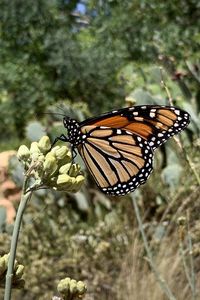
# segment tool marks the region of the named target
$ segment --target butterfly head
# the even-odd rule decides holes
[[[81,135],[80,126],[78,122],[74,119],[68,118],[70,117],[65,116],[63,119],[63,123],[65,128],[66,128],[68,132],[68,136],[69,142],[75,146],[76,146],[81,143]]]

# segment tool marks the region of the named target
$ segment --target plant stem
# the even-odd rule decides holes
[[[183,144],[179,139],[180,138],[174,137],[174,139],[178,145],[182,152],[183,152],[187,162],[188,162],[189,166],[195,177],[198,183],[199,186],[200,184],[200,178],[190,157],[185,149],[185,148]],[[162,68],[160,68],[161,78],[161,84],[164,88],[168,97],[168,101],[170,106],[173,106],[173,99],[169,90],[163,78]]]
[[[5,289],[4,300],[9,300],[11,299],[11,295],[12,281],[14,268],[16,253],[17,246],[20,229],[21,224],[24,211],[26,207],[27,203],[30,199],[32,195],[32,191],[26,193],[26,183],[27,179],[25,178],[23,189],[22,193],[23,192],[17,213],[14,225],[14,227],[11,242],[10,252],[8,262],[8,267],[6,277],[6,282]]]
[[[184,154],[189,165],[191,170],[193,173],[199,186],[200,186],[200,178],[197,171],[196,170],[195,166],[190,157],[187,153],[183,147]]]
[[[193,292],[193,288],[192,281],[190,275],[190,274],[186,261],[186,259],[184,251],[183,242],[181,241],[179,246],[180,248],[181,259],[182,259],[184,269],[187,280],[190,287]]]
[[[191,63],[188,61],[185,62],[187,67],[189,71],[193,77],[197,82],[199,85],[200,83],[200,79],[198,75],[193,68]]]
[[[170,76],[171,77],[173,77],[176,73],[176,67],[174,62],[167,56],[163,55],[160,60],[160,61],[167,72]],[[192,95],[188,87],[182,78],[178,77],[177,78],[177,83],[183,95],[187,101],[190,101],[192,99]]]
[[[188,220],[187,224],[187,228],[188,236],[187,235],[188,243],[189,255],[190,261],[191,275],[190,279],[191,277],[191,285],[192,295],[192,299],[195,300],[196,298],[196,284],[195,275],[194,266],[193,255],[193,251],[192,238],[191,238],[189,222],[190,220],[189,216],[189,212],[187,210],[187,220]]]
[[[144,245],[147,255],[149,263],[156,278],[161,287],[161,288],[169,300],[176,300],[175,296],[172,293],[172,292],[165,281],[162,277],[153,261],[153,256],[151,252],[150,248],[148,245],[148,243],[146,235],[144,231],[142,222],[139,210],[136,199],[131,194],[132,201],[134,208],[136,216],[138,222],[139,228],[143,241]]]

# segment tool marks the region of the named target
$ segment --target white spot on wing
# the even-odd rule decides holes
[[[180,111],[178,110],[176,110],[174,111],[176,115],[180,115]]]
[[[153,118],[155,117],[155,113],[154,112],[150,112],[150,117]]]
[[[126,131],[126,134],[131,135],[132,135],[132,133],[128,131]]]

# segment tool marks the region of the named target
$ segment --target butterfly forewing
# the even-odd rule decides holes
[[[93,176],[98,186],[104,193],[112,195],[124,195],[136,189],[139,185],[144,183],[149,176],[152,170],[152,165],[153,157],[152,150],[145,139],[126,130],[111,128],[103,126],[94,127],[92,126],[84,126],[80,129],[83,133],[83,142],[78,148],[81,155]]]
[[[179,133],[182,130],[189,124],[189,114],[186,112],[178,108],[167,106],[148,105],[146,106],[136,106],[122,109],[117,111],[113,111],[103,115],[96,118],[91,118],[81,123],[83,127],[87,121],[87,125],[98,126],[106,126],[112,128],[118,128],[130,131],[134,134],[138,135],[148,142],[152,149],[156,149],[158,147],[175,134]]]

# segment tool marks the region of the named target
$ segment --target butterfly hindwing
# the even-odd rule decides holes
[[[83,142],[78,148],[81,155],[99,187],[104,193],[112,195],[124,195],[136,189],[141,184],[145,183],[152,170],[153,156],[152,150],[147,141],[141,137],[126,130],[113,128],[102,126],[97,126],[92,125],[90,126],[84,126],[81,128],[83,135]]]

